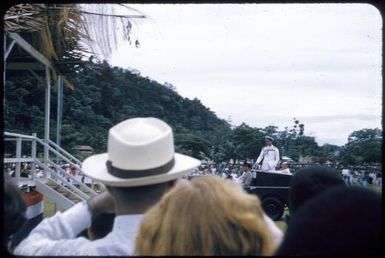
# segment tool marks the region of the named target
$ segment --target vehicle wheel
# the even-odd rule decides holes
[[[282,216],[284,212],[284,205],[282,201],[275,197],[267,197],[262,200],[262,206],[265,212],[271,219],[275,221],[280,219]]]

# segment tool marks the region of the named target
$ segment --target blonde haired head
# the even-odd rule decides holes
[[[256,196],[247,194],[240,186],[230,181],[220,179],[213,176],[206,176],[189,181],[185,180],[177,184],[174,188],[164,195],[160,202],[147,211],[141,223],[136,240],[135,255],[267,255],[271,255],[275,248],[273,239],[264,220],[263,213],[259,200]]]

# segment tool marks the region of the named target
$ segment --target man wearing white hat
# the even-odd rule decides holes
[[[144,212],[158,201],[167,190],[174,185],[177,179],[188,173],[188,171],[200,165],[200,161],[190,157],[174,152],[174,141],[171,127],[161,120],[154,118],[132,118],[124,121],[116,125],[109,130],[108,141],[108,152],[89,157],[83,163],[82,170],[88,176],[106,185],[107,191],[90,199],[86,202],[77,204],[63,213],[58,212],[52,217],[43,220],[15,250],[15,254],[24,255],[132,255],[134,243],[135,234]],[[114,211],[116,215],[112,231],[104,238],[95,241],[91,241],[82,237],[76,238],[79,233],[90,226],[92,215]]]
[[[263,160],[262,166],[261,169],[263,171],[274,171],[280,159],[279,156],[279,150],[272,143],[274,140],[274,138],[266,135],[265,140],[266,146],[262,148],[262,149],[258,158],[257,157],[256,165],[257,165]]]

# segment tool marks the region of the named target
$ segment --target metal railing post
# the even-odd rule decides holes
[[[68,158],[75,161],[74,163],[80,165],[82,164],[82,162],[69,153],[59,146],[55,145],[57,144],[50,140],[49,139],[49,143],[52,145],[61,152],[64,153],[61,155],[65,156],[69,156],[66,158]]]
[[[63,160],[74,166],[78,167],[78,164],[70,160],[71,159],[59,152],[62,151],[66,152],[59,147],[59,151],[56,150],[55,145],[51,146],[41,139],[40,140],[34,132],[32,135],[25,135],[14,133],[4,132],[5,140],[9,141],[10,140],[16,141],[16,158],[4,158],[5,163],[11,163],[16,164],[15,172],[12,181],[17,184],[34,181],[36,183],[47,184],[49,175],[53,181],[54,181],[69,188],[73,192],[80,196],[81,198],[86,199],[97,194],[94,190],[70,174],[66,174],[63,169],[54,162],[50,160],[49,155],[44,163],[42,157],[38,157],[37,145],[40,144],[47,149],[49,154],[54,157],[57,155]],[[26,162],[32,165],[32,180],[24,180],[21,176],[23,162]],[[31,141],[31,157],[26,158],[22,158],[22,147],[23,141]],[[46,171],[46,178],[37,178],[37,174],[35,168],[36,165]],[[74,182],[68,182],[69,179]],[[81,163],[79,167],[81,170]],[[93,185],[96,182],[92,182]]]
[[[6,105],[5,100],[5,96],[6,80],[6,58],[4,55],[3,63],[3,67],[4,65],[3,70],[3,107],[4,111],[6,111],[5,107]],[[5,54],[6,52],[6,35],[4,32],[4,48],[3,50]],[[6,112],[5,113],[6,115]]]
[[[22,142],[21,137],[17,137],[16,142],[16,158],[19,159],[16,164],[15,171],[15,176],[16,184],[19,184],[20,180],[21,160],[20,162],[21,154],[21,150],[22,146],[21,144]]]
[[[59,153],[59,148],[61,144],[61,126],[62,106],[62,90],[63,84],[62,86],[63,80],[63,79],[61,75],[58,75],[57,84],[57,114],[56,133],[56,145],[57,145],[56,149]],[[60,165],[60,159],[59,155],[56,155],[56,159],[57,165]]]
[[[44,163],[48,165],[49,154],[48,143],[49,145],[50,118],[50,71],[48,66],[46,66],[45,69],[46,83],[45,102],[45,120],[44,135],[44,139],[46,144],[44,147]],[[48,172],[47,169],[44,169],[44,178],[48,178],[47,177]]]
[[[35,164],[36,156],[36,139],[33,139],[31,145],[31,156],[34,161],[33,161],[31,165],[32,169],[32,180],[35,180],[36,176],[36,162]],[[37,136],[36,132],[31,135],[36,138]]]

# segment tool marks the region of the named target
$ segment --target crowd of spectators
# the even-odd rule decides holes
[[[101,186],[91,178],[85,175],[80,170],[79,166],[75,165],[71,165],[63,161],[61,161],[59,165],[54,164],[53,166],[50,162],[47,166],[55,173],[48,173],[46,177],[53,179],[58,183],[67,187],[67,186],[63,180],[64,180],[68,183],[80,188],[80,182],[100,193]],[[20,173],[20,177],[25,179],[42,178],[44,177],[44,169],[35,164],[34,170],[32,167],[33,163],[31,162],[21,162]],[[11,177],[16,177],[16,163],[8,163],[4,165],[4,173]],[[59,180],[58,176],[63,178]]]
[[[382,166],[378,164],[366,164],[359,166],[341,166],[321,165],[324,167],[337,170],[341,174],[343,179],[347,185],[368,187],[370,185],[376,186],[382,192]],[[217,163],[207,161],[197,168],[193,170],[189,174],[191,178],[199,176],[212,175],[216,175],[223,178],[238,180],[242,175],[242,162],[234,162],[236,163],[225,162]],[[280,163],[280,167],[276,169],[276,172],[291,175],[312,165],[307,164],[303,164],[281,161]],[[254,167],[251,168],[252,177],[255,181],[257,171]]]
[[[95,256],[122,255],[150,255],[154,256],[173,255],[254,255],[272,256],[291,255],[383,255],[381,195],[364,187],[350,186],[344,174],[332,168],[317,166],[303,168],[294,173],[291,183],[289,202],[289,213],[286,232],[282,232],[264,212],[257,196],[246,193],[240,185],[230,180],[220,179],[223,168],[207,165],[200,167],[205,175],[192,180],[182,179],[193,169],[199,167],[200,161],[174,152],[172,129],[165,123],[156,118],[134,118],[121,122],[109,130],[108,153],[94,155],[83,161],[83,170],[86,175],[103,183],[108,190],[63,212],[57,212],[54,216],[44,219],[14,251],[15,255],[91,255]],[[18,193],[6,183],[4,187],[6,197],[4,220],[6,228],[4,232],[5,245],[23,221],[25,209]],[[232,168],[242,182],[247,182],[253,177],[250,163],[244,162],[241,166]],[[10,223],[18,217],[17,223]],[[371,176],[367,173],[367,182]]]
[[[368,187],[368,185],[375,185],[382,189],[382,174],[378,171],[364,171],[366,170],[356,171],[358,170],[353,171],[349,169],[343,169],[341,174],[342,174],[344,180],[348,185],[352,185]]]

